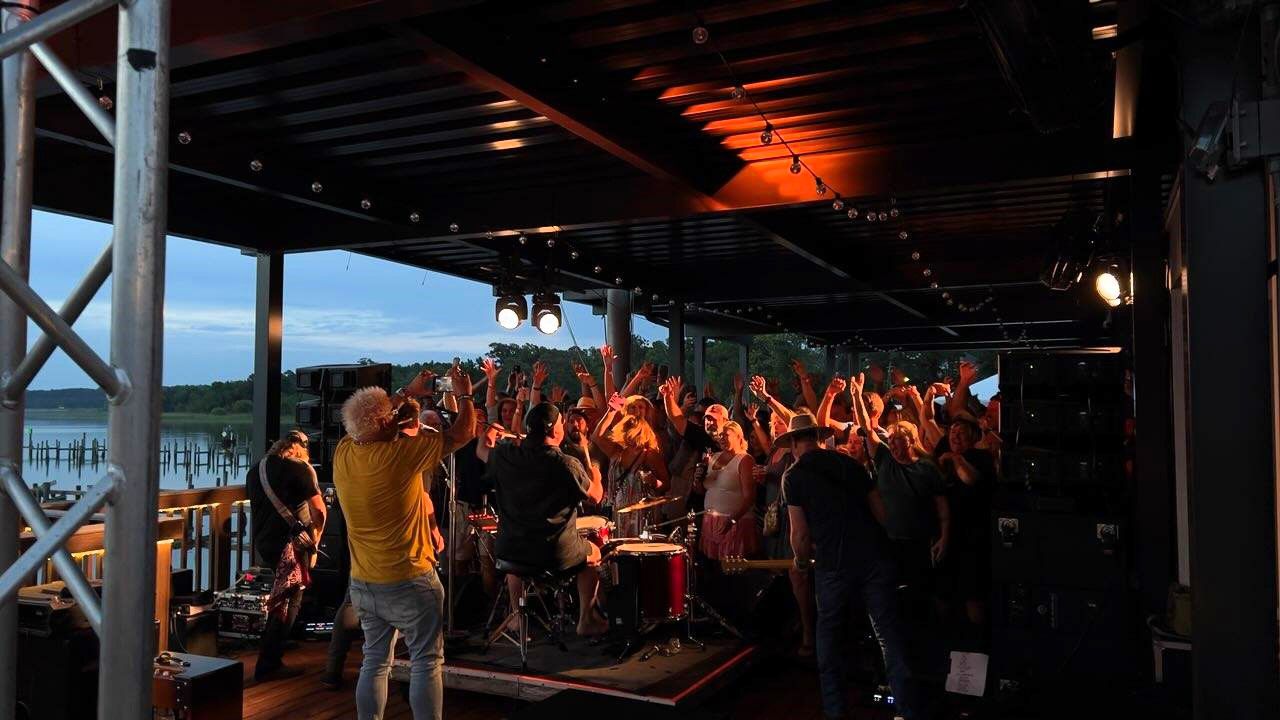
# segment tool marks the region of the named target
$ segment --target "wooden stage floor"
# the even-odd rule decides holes
[[[285,657],[286,663],[307,669],[307,674],[294,679],[257,684],[251,680],[255,655],[251,652],[236,655],[245,665],[244,720],[302,719],[327,720],[355,718],[354,686],[359,664],[359,647],[354,648],[348,660],[345,685],[341,691],[329,691],[318,682],[324,666],[327,642],[305,640],[299,647],[288,651]],[[748,720],[821,718],[816,671],[791,662],[771,660],[760,663],[699,705],[712,716]],[[529,704],[507,698],[446,688],[444,695],[445,717],[451,720],[497,720],[510,717]],[[412,718],[410,711],[394,682],[390,689],[386,720]],[[855,717],[876,720],[892,718],[891,714],[878,710],[860,709]]]

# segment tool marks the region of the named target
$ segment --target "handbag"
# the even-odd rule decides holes
[[[303,508],[306,518],[301,520],[277,497],[269,481],[266,466],[268,456],[264,456],[259,464],[260,482],[265,494],[289,529],[291,543],[303,556],[303,561],[307,568],[314,568],[318,559],[320,531],[311,520],[309,509]],[[313,467],[308,463],[304,463],[310,474],[311,482],[319,493],[318,481]]]
[[[767,537],[773,537],[779,534],[781,524],[780,517],[782,501],[780,497],[772,502],[768,503],[764,514],[763,523],[763,535]]]

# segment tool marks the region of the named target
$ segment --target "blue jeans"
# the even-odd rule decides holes
[[[896,712],[911,720],[927,717],[923,704],[925,700],[916,688],[907,659],[908,639],[898,608],[895,574],[885,565],[875,565],[862,572],[823,570],[816,570],[816,595],[818,614],[816,626],[816,650],[824,714],[830,718],[842,718],[846,716],[845,685],[847,670],[843,649],[843,633],[852,593],[856,591],[860,593],[884,657],[887,677],[895,698]]]
[[[435,572],[431,571],[412,579],[390,584],[368,583],[352,578],[349,590],[352,604],[357,611],[364,634],[363,659],[356,691],[357,712],[360,720],[382,720],[387,696],[387,682],[398,632],[404,632],[410,658],[409,698],[414,720],[442,720],[442,691],[443,640],[442,636],[443,588]]]

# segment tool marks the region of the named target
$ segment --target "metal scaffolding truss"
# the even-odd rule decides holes
[[[42,0],[3,4],[0,40],[4,113],[2,221],[0,225],[0,490],[0,718],[11,717],[16,699],[17,590],[50,557],[101,639],[98,718],[148,718],[152,716],[153,633],[165,232],[166,228],[169,0],[71,0],[41,12]],[[35,62],[39,62],[115,149],[113,238],[58,312],[51,307],[28,285],[34,162]],[[108,471],[64,516],[51,524],[22,480],[22,437],[25,389],[58,346],[102,388],[109,400]],[[104,110],[64,63],[42,41],[109,7],[119,5],[116,117]],[[64,547],[69,536],[106,505],[105,545],[111,558],[105,568],[101,602]],[[101,358],[71,327],[113,270],[110,360]],[[22,527],[29,527],[38,540],[19,556],[18,542]],[[27,318],[44,332],[27,351]]]

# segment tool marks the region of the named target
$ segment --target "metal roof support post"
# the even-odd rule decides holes
[[[620,391],[626,384],[626,377],[632,368],[631,360],[632,332],[631,328],[632,312],[630,291],[619,289],[609,289],[606,296],[606,320],[607,342],[613,348],[614,362],[613,374],[615,385]]]
[[[117,50],[117,113],[113,219],[114,276],[112,289],[111,362],[130,377],[133,387],[123,401],[110,407],[108,433],[109,462],[122,472],[122,485],[113,496],[105,527],[105,543],[112,553],[105,575],[100,666],[111,670],[99,675],[99,718],[151,718],[154,644],[152,631],[156,558],[155,545],[158,508],[160,394],[162,358],[169,106],[169,0],[133,0],[120,8]]]
[[[669,335],[668,339],[669,351],[668,366],[670,375],[679,377],[684,374],[685,361],[684,344],[685,335],[684,328],[684,315],[683,304],[677,300],[673,300],[669,311],[668,322]]]
[[[738,361],[738,371],[743,378],[744,382],[748,382],[750,377],[750,352],[752,341],[750,336],[739,338]]]
[[[282,314],[284,257],[280,252],[257,254],[256,263],[255,355],[253,391],[253,418],[251,454],[255,457],[266,451],[272,442],[281,436],[280,418]]]
[[[35,73],[34,59],[26,52],[4,58],[2,71],[4,127],[2,218],[0,222],[0,258],[25,280],[29,274],[29,265],[34,141]],[[0,713],[8,716],[16,701],[17,602],[0,603]],[[9,374],[21,362],[26,351],[27,319],[23,310],[10,298],[0,292],[0,374]],[[14,469],[21,467],[25,394],[20,394],[12,406],[0,406],[0,462]],[[14,504],[7,494],[0,493],[0,568],[14,566],[18,556],[18,538],[21,524]],[[10,6],[0,12],[5,36],[32,19],[35,14],[26,8]],[[40,2],[30,2],[35,10]]]
[[[693,369],[694,375],[693,381],[695,394],[698,399],[702,399],[702,389],[704,385],[705,369],[705,358],[706,340],[705,336],[700,335],[696,335],[693,340],[694,360],[694,365]]]

